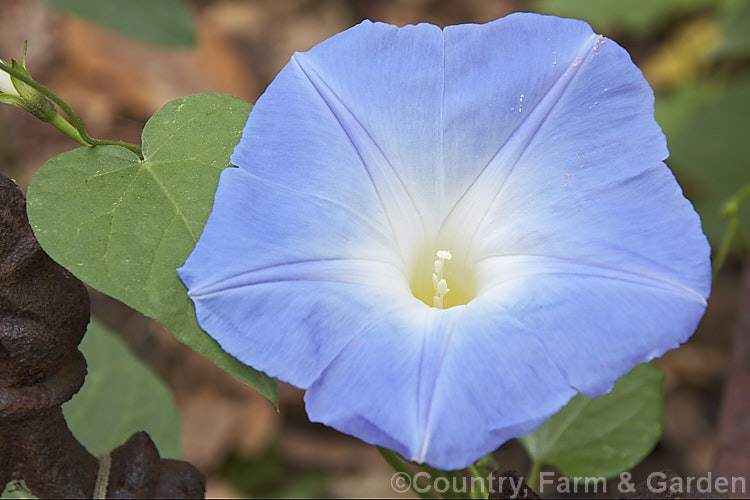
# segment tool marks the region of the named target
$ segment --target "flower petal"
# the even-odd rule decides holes
[[[306,402],[311,420],[324,422],[369,442],[392,448],[405,456],[447,468],[461,468],[508,439],[531,431],[575,393],[536,338],[522,330],[516,317],[508,315],[502,307],[477,299],[467,306],[441,310],[430,308],[413,297],[397,264],[378,261],[369,225],[337,223],[331,206],[313,195],[305,195],[259,180],[243,169],[224,170],[213,210],[200,241],[180,273],[195,304],[199,323],[229,352],[242,361],[308,391]],[[347,240],[371,242],[358,248]],[[300,215],[317,214],[310,222]],[[267,213],[270,204],[276,212],[272,216]],[[468,411],[456,411],[458,403]]]
[[[699,218],[662,161],[668,155],[663,134],[653,118],[653,92],[621,46],[605,38],[589,35],[581,47],[553,65],[548,59],[561,56],[561,45],[554,42],[555,57],[548,53],[527,54],[529,61],[547,61],[546,73],[563,71],[540,99],[533,96],[524,119],[453,210],[442,229],[465,243],[478,269],[480,296],[499,286],[513,291],[517,299],[530,301],[521,308],[509,306],[509,312],[526,319],[574,387],[588,396],[600,396],[635,364],[659,356],[688,339],[703,314],[710,289],[710,247],[701,230]],[[573,27],[580,23],[543,18],[536,28],[549,24]],[[544,68],[537,67],[527,78],[537,82]],[[528,275],[535,277],[518,281],[515,276]],[[536,40],[555,40],[537,35]]]
[[[225,350],[249,365],[301,387],[306,387],[357,330],[363,314],[382,314],[374,305],[396,295],[402,302],[404,297],[414,301],[396,258],[389,262],[389,241],[380,233],[379,222],[320,196],[293,191],[283,186],[260,180],[246,170],[231,168],[222,172],[214,207],[200,240],[183,267],[178,270],[195,304],[199,324],[217,340]]]
[[[572,387],[590,397],[599,396],[609,391],[616,380],[638,364],[659,356],[685,342],[695,329],[703,314],[707,302],[701,294],[680,283],[620,268],[569,258],[520,255],[505,255],[486,259],[480,266],[484,270],[502,277],[482,296],[506,309],[507,313],[522,322],[522,332],[539,340]]]
[[[322,422],[367,441],[394,449],[408,459],[427,463],[444,470],[462,469],[509,439],[531,432],[576,394],[567,384],[563,375],[535,337],[527,333],[521,322],[497,304],[480,298],[467,305],[446,310],[405,308],[392,322],[370,326],[353,344],[346,347],[309,389],[305,399],[310,420]]]
[[[0,93],[5,93],[18,96],[18,93],[13,84],[9,73],[7,73],[4,71],[0,70]]]
[[[340,203],[359,213],[385,220],[402,255],[410,256],[414,251],[415,234],[422,234],[431,209],[415,187],[434,174],[439,162],[439,107],[435,106],[440,96],[443,75],[433,70],[442,58],[442,32],[438,27],[425,24],[403,28],[366,21],[303,53],[296,53],[258,101],[233,157],[233,162],[263,180],[284,185],[293,191],[315,194]]]
[[[571,74],[571,64],[589,52],[596,38],[589,25],[582,21],[523,13],[511,15],[486,24],[449,26],[445,28],[443,119],[443,200],[450,203],[441,209],[442,218],[451,213],[446,224],[463,225],[468,212],[487,210],[485,203],[491,203],[493,197],[487,194],[512,170],[527,141],[534,136],[546,113],[566,90]]]
[[[228,352],[258,369],[305,389],[309,417],[413,459],[450,469],[465,466],[510,438],[532,430],[576,393],[599,396],[632,367],[686,341],[702,315],[710,285],[709,248],[696,215],[663,162],[667,155],[664,138],[653,118],[653,94],[623,48],[594,34],[584,22],[518,13],[485,25],[438,28],[424,24],[402,28],[365,22],[293,58],[258,101],[232,159],[240,168],[223,171],[211,217],[195,250],[179,273],[194,299],[199,322]],[[428,278],[437,249],[452,252],[445,287],[458,290],[462,274],[476,286],[477,297],[465,305],[439,311],[414,298],[409,281],[414,266],[423,258]]]

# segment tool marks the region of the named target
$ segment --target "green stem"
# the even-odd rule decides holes
[[[48,122],[69,137],[80,144],[84,146],[90,146],[81,136],[78,130],[59,113],[55,113],[55,116]]]
[[[737,213],[739,206],[745,199],[750,197],[750,182],[749,182],[727,200],[724,205],[723,212],[727,214]]]
[[[442,477],[446,479],[451,486],[463,484],[465,478],[460,471],[445,471],[433,468],[426,464],[421,464],[421,467],[429,473],[433,484],[434,485],[436,479]],[[474,497],[470,492],[461,492],[453,490],[445,492],[442,496],[445,498],[464,498],[469,499]]]
[[[88,135],[80,119],[70,106],[53,92],[38,82],[17,71],[4,62],[0,61],[0,70],[4,71],[19,80],[31,86],[60,107],[69,118],[83,142],[82,144],[91,146],[104,145],[117,145],[125,148],[136,154],[139,158],[143,159],[142,151],[140,147],[134,144],[123,141],[94,139]],[[67,135],[73,138],[67,132],[63,131]],[[59,126],[55,125],[58,129],[62,130]],[[81,142],[74,138],[79,143]]]
[[[745,251],[748,243],[744,240],[740,223],[739,210],[742,203],[748,198],[750,198],[750,182],[748,182],[725,202],[722,207],[722,215],[728,219],[728,224],[719,246],[718,250],[712,264],[713,274],[713,278],[715,279],[726,260],[731,249],[732,243],[736,238]]]
[[[737,223],[737,227],[736,236],[742,252],[746,253],[750,251],[750,244],[743,233],[738,216]]]
[[[123,141],[115,140],[107,140],[93,139],[87,135],[90,145],[95,146],[114,145],[122,147],[129,150],[135,154],[139,157],[139,159],[143,160],[143,155],[142,151],[140,147],[134,144]]]
[[[526,478],[526,482],[529,487],[536,491],[538,484],[539,478],[543,465],[541,461],[534,460],[532,464],[531,468]]]
[[[715,279],[726,260],[731,249],[732,243],[735,237],[738,233],[740,229],[739,222],[739,217],[735,214],[731,219],[720,243],[719,248],[712,264],[712,269],[713,279]]]
[[[429,485],[425,485],[420,479],[416,479],[413,473],[409,470],[404,461],[398,454],[390,450],[378,446],[376,447],[389,465],[397,472],[409,478],[409,483],[411,487],[420,498],[427,499],[437,499],[438,497],[434,495],[430,489]],[[415,488],[415,482],[419,482],[419,490]]]
[[[467,469],[473,478],[478,478],[480,486],[480,492],[472,491],[472,498],[479,499],[483,499],[487,498],[489,494],[487,488],[485,484],[485,478],[476,465],[472,465]]]

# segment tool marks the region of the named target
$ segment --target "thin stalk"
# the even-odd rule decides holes
[[[431,467],[426,464],[421,464],[422,468],[429,473],[434,486],[436,479],[442,477],[446,479],[449,485],[455,485],[462,484],[465,478],[460,471],[445,471]],[[454,490],[450,490],[441,495],[445,498],[464,498],[469,499],[474,497],[468,492],[461,492]]]
[[[737,211],[739,206],[745,199],[750,198],[750,182],[748,182],[729,199],[725,204],[724,211]]]
[[[84,143],[89,146],[110,145],[115,145],[123,147],[135,153],[139,158],[143,159],[142,151],[140,147],[134,144],[123,141],[115,140],[105,140],[95,139],[88,135],[80,119],[69,105],[48,88],[36,81],[17,71],[7,64],[0,61],[0,69],[8,73],[15,78],[29,85],[41,93],[59,106],[68,117],[77,131]]]
[[[728,219],[728,224],[712,264],[713,274],[713,278],[716,278],[720,270],[723,266],[730,251],[733,242],[736,238],[744,251],[747,251],[747,242],[744,237],[740,223],[739,210],[741,205],[746,199],[750,198],[750,182],[748,182],[725,202],[722,207],[722,215]]]
[[[398,473],[409,479],[409,484],[412,490],[423,499],[438,499],[431,490],[430,485],[426,485],[419,480],[422,478],[415,478],[413,473],[408,468],[402,458],[396,453],[390,450],[378,446],[376,447],[389,465]],[[419,482],[420,489],[415,489],[415,483]]]
[[[542,461],[534,460],[532,464],[531,468],[526,478],[526,482],[529,487],[536,491],[538,484],[539,478],[543,465]]]
[[[712,264],[712,269],[713,279],[715,279],[726,260],[731,249],[732,243],[736,235],[737,236],[740,229],[738,216],[734,215],[731,219],[721,241],[717,252]]]
[[[488,497],[488,489],[485,483],[485,478],[477,466],[474,464],[467,468],[472,477],[477,478],[480,485],[480,490],[478,492],[471,490],[472,498],[479,499],[483,499]]]

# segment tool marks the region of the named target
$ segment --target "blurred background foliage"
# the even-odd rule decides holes
[[[52,8],[74,15],[109,28],[124,35],[143,42],[167,47],[182,48],[192,48],[196,43],[195,27],[189,6],[182,0],[130,0],[126,3],[115,0],[41,0]]]
[[[666,134],[671,155],[668,163],[701,216],[716,255],[723,241],[730,259],[714,285],[706,319],[692,341],[656,362],[665,373],[665,432],[655,450],[634,472],[634,480],[650,471],[669,469],[684,475],[703,475],[710,469],[716,442],[716,418],[730,345],[728,332],[734,320],[740,257],[750,231],[750,202],[740,203],[750,181],[750,156],[747,152],[750,109],[750,0],[130,0],[4,0],[0,8],[0,58],[19,57],[23,39],[29,39],[29,69],[36,78],[52,88],[77,109],[94,135],[138,142],[144,121],[167,101],[196,92],[225,92],[253,102],[295,51],[304,50],[367,17],[400,25],[425,21],[440,25],[489,21],[517,10],[585,19],[594,29],[626,47],[655,90],[657,119]],[[179,457],[180,416],[184,456],[208,474],[209,496],[315,497],[320,496],[393,496],[389,484],[390,470],[371,446],[306,421],[301,391],[281,384],[278,413],[268,402],[174,340],[162,327],[92,289],[93,312],[127,344],[128,349],[96,323],[82,345],[92,367],[85,388],[64,408],[74,430],[94,454],[114,446],[137,427],[149,430],[165,456]],[[0,172],[15,178],[24,188],[45,160],[76,145],[16,110],[0,108]],[[503,468],[527,469],[529,462],[521,447],[512,441],[494,456]],[[129,352],[149,365],[155,376]]]

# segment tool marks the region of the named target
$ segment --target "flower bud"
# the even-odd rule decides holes
[[[10,75],[4,71],[0,70],[0,94],[5,94],[18,95],[17,91],[13,85]],[[0,61],[5,62],[1,60],[1,58]]]
[[[53,105],[46,99],[44,95],[30,85],[12,76],[4,71],[0,70],[0,103],[9,104],[23,109],[42,121],[49,122],[58,114]],[[11,60],[11,68],[30,78],[32,78],[23,64],[15,60]]]

